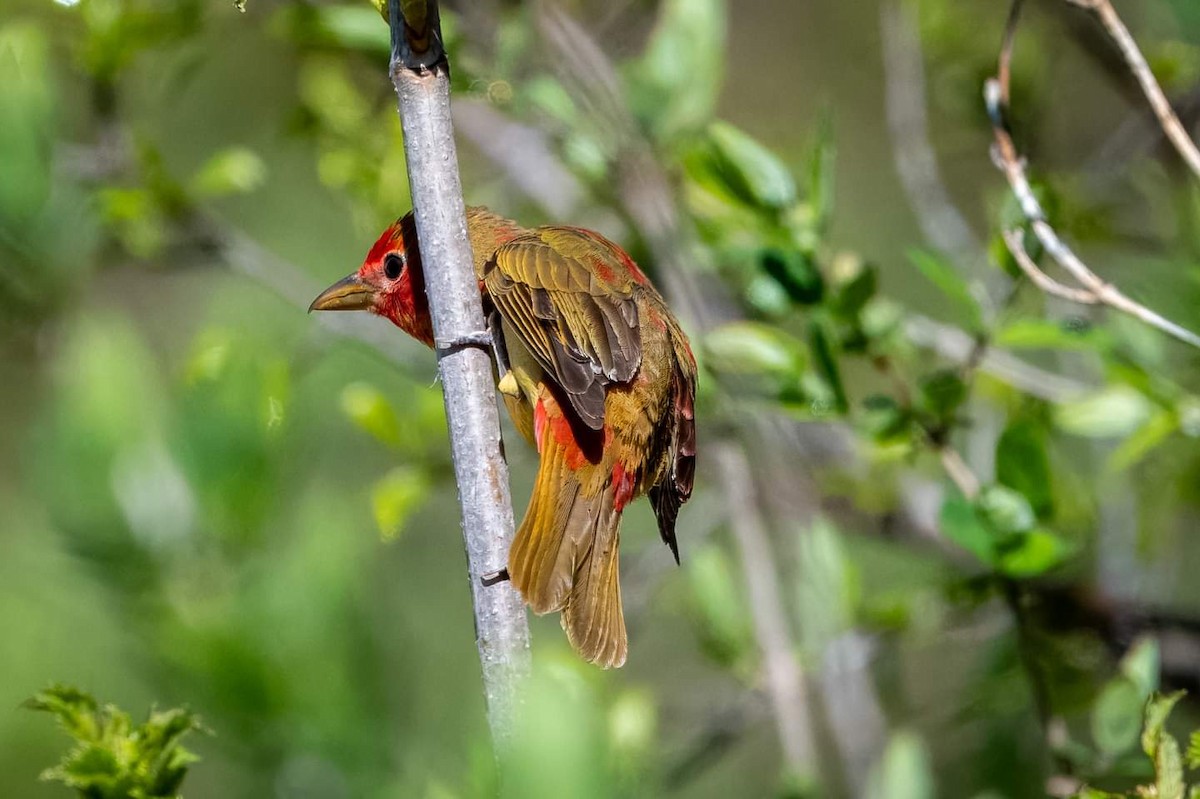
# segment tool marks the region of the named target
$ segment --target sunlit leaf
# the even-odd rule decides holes
[[[1011,578],[1027,578],[1041,575],[1061,565],[1074,553],[1075,547],[1054,533],[1040,529],[1033,529],[1013,535],[1005,539],[999,548],[998,569]]]
[[[1036,517],[1028,501],[1022,494],[1005,486],[991,485],[981,489],[976,505],[984,519],[997,531],[1002,534],[1019,533],[1030,530],[1036,522]]]
[[[754,322],[732,322],[718,327],[707,335],[704,340],[708,361],[711,367],[720,372],[736,374],[748,374],[761,373],[790,375],[799,373],[805,367],[805,358],[802,344],[779,328]]]
[[[396,538],[411,515],[427,497],[430,489],[429,480],[423,473],[413,469],[401,467],[388,472],[373,485],[371,492],[372,505],[374,516],[381,538],[386,541]]]
[[[796,185],[791,173],[775,154],[745,133],[724,122],[714,122],[709,129],[709,138],[713,146],[713,152],[719,172],[732,192],[744,202],[767,209],[782,209],[796,202]]]
[[[208,160],[195,175],[192,182],[193,190],[202,197],[216,197],[231,194],[242,194],[251,192],[260,187],[266,178],[266,166],[260,156],[251,149],[243,147],[233,147],[217,153]]]
[[[1114,385],[1103,389],[1089,396],[1058,405],[1055,409],[1054,418],[1057,425],[1066,432],[1081,436],[1097,438],[1116,437],[1129,434],[1148,420],[1152,410],[1151,402],[1143,395],[1128,386]]]
[[[365,383],[351,383],[342,390],[341,407],[346,416],[360,428],[384,444],[397,447],[401,438],[398,418],[390,402],[382,392],[373,386]]]

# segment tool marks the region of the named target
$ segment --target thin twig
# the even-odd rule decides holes
[[[1200,178],[1200,151],[1190,137],[1155,78],[1151,69],[1132,36],[1109,0],[1067,0],[1072,4],[1090,11],[1095,15],[1121,52],[1130,70],[1138,82],[1165,134],[1181,157],[1195,175]]]
[[[936,449],[943,467],[947,475],[965,497],[969,500],[974,500],[979,494],[981,486],[979,479],[973,472],[959,453],[953,448],[943,445]]]
[[[1003,231],[1002,235],[1007,247],[1021,269],[1037,287],[1049,294],[1080,304],[1095,304],[1100,302],[1093,292],[1064,285],[1042,271],[1029,255],[1024,246],[1024,231],[1017,229]]]
[[[1012,52],[1022,1],[1015,0],[1010,13],[999,58],[997,77],[986,81],[984,95],[995,138],[993,156],[997,165],[1004,173],[1026,219],[1048,254],[1080,284],[1097,302],[1130,315],[1184,343],[1200,348],[1200,336],[1127,297],[1115,286],[1104,281],[1083,262],[1058,235],[1051,225],[1026,176],[1024,161],[1017,151],[1007,124],[1010,92]]]
[[[514,527],[507,468],[502,452],[490,354],[480,347],[457,347],[437,351],[460,503],[489,723],[495,744],[502,750],[510,739],[519,702],[520,685],[529,669],[529,640],[526,614],[521,599],[509,581],[485,586],[482,577],[499,569],[506,561]],[[388,1],[392,40],[391,77],[397,93],[409,177],[435,338],[454,342],[486,327],[468,237],[449,101],[449,70],[442,44],[436,0],[422,3]]]

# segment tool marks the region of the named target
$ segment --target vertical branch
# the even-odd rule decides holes
[[[391,77],[397,93],[409,178],[430,306],[462,515],[463,530],[490,729],[496,744],[502,748],[512,731],[520,681],[529,669],[527,618],[520,597],[507,581],[485,585],[484,576],[504,567],[514,528],[507,468],[500,448],[500,430],[482,307],[467,230],[449,103],[449,67],[443,47],[436,1],[388,0],[392,42]]]
[[[728,441],[712,447],[730,511],[730,526],[740,550],[749,596],[756,637],[763,656],[765,677],[786,766],[790,773],[802,777],[814,777],[816,761],[804,685],[804,675],[795,654],[767,531],[759,509],[749,462],[741,446]]]

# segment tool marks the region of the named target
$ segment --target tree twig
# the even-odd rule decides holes
[[[993,158],[1006,177],[1026,219],[1047,253],[1083,287],[1095,301],[1127,314],[1187,344],[1200,348],[1200,336],[1127,297],[1114,285],[1103,280],[1084,263],[1059,236],[1051,225],[1026,176],[1024,161],[1016,149],[1007,122],[1010,94],[1012,53],[1022,0],[1014,0],[1006,28],[999,58],[997,76],[986,81],[984,95],[994,134]]]
[[[504,566],[514,527],[507,468],[501,452],[499,423],[489,351],[477,345],[439,348],[438,361],[451,440],[474,607],[478,651],[481,662],[490,729],[497,747],[503,748],[511,736],[522,681],[529,670],[529,635],[523,602],[508,581],[485,587],[481,577]],[[464,341],[486,329],[467,231],[449,103],[449,70],[442,44],[436,0],[423,3],[388,1],[392,40],[391,77],[397,93],[409,178],[435,336],[440,341]]]
[[[1109,0],[1066,0],[1072,4],[1087,10],[1095,15],[1120,51],[1151,107],[1165,134],[1195,176],[1200,177],[1200,151],[1190,137],[1155,78],[1146,60],[1129,31]]]

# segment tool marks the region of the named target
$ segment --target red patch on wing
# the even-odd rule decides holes
[[[536,448],[540,454],[543,447],[543,434],[546,426],[547,420],[546,412],[543,399],[539,399],[535,407],[534,416],[534,425]]]
[[[614,509],[619,512],[632,501],[636,483],[636,471],[626,471],[623,462],[617,461],[614,467],[612,475],[612,482],[615,486]]]
[[[534,412],[534,424],[535,440],[539,454],[543,450],[544,438],[548,429],[555,443],[563,449],[565,465],[572,470],[576,470],[591,462],[577,440],[569,419],[563,413],[556,400],[552,397],[542,396],[537,402]]]

